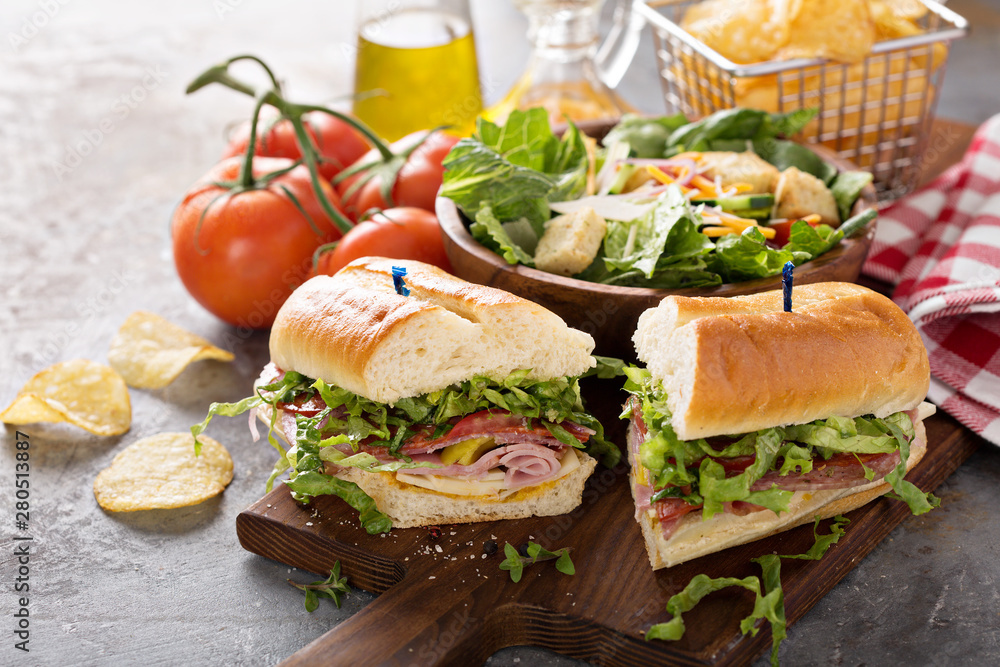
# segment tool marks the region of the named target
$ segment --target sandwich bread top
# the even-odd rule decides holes
[[[730,298],[668,297],[641,315],[633,339],[638,355],[655,379],[662,380],[675,431],[682,440],[750,432],[774,426],[805,423],[835,415],[849,417],[870,414],[880,417],[915,407],[925,398],[930,380],[926,350],[916,329],[904,312],[889,299],[862,286],[846,283],[820,283],[794,287],[792,313],[783,312],[782,290]]]
[[[333,276],[316,276],[297,289],[279,310],[270,337],[271,360],[280,368],[326,381],[373,400],[391,404],[403,398],[435,391],[480,374],[499,380],[519,369],[532,369],[530,377],[543,380],[581,374],[595,365],[592,336],[568,327],[562,319],[541,306],[498,289],[468,283],[433,266],[413,261],[369,257],[354,261]],[[411,292],[407,297],[394,292],[392,266],[406,268],[405,285]]]

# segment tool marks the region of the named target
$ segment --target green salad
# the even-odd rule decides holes
[[[691,123],[682,115],[653,118],[626,116],[610,131],[599,148],[571,122],[561,138],[553,133],[544,110],[514,111],[502,126],[480,119],[474,136],[460,141],[446,157],[442,195],[453,200],[468,219],[471,236],[509,262],[603,284],[663,288],[704,287],[777,275],[788,260],[798,266],[823,254],[876,218],[873,209],[849,219],[854,202],[873,178],[868,172],[840,171],[807,148],[782,137],[793,136],[815,116],[815,109],[776,114],[750,109],[730,109]]]

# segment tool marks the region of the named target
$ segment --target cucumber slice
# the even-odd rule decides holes
[[[609,190],[609,194],[621,194],[626,184],[638,167],[632,164],[622,164],[617,172]]]
[[[774,204],[774,195],[769,193],[752,194],[721,198],[706,198],[692,199],[692,204],[704,204],[710,206],[720,206],[724,211],[741,212],[748,210],[766,209],[770,210]]]

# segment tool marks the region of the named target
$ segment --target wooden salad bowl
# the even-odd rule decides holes
[[[596,340],[595,354],[634,360],[635,354],[631,339],[640,314],[669,295],[729,297],[781,288],[781,275],[710,287],[675,289],[660,289],[604,285],[561,276],[522,265],[510,265],[503,258],[476,241],[468,231],[468,222],[450,199],[439,197],[436,202],[436,210],[442,229],[444,244],[455,275],[467,281],[499,288],[535,302],[555,312],[571,326],[591,334]],[[794,273],[794,285],[830,281],[854,282],[858,277],[874,236],[875,226],[873,221],[862,235],[847,239],[820,257],[797,267]],[[810,149],[842,171],[854,169],[853,165],[821,146],[809,145]],[[855,203],[852,216],[877,205],[877,195],[870,184]],[[609,127],[584,128],[588,134],[602,136]]]

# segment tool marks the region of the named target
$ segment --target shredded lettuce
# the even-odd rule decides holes
[[[257,388],[256,395],[235,403],[213,403],[204,421],[192,427],[196,452],[201,448],[197,438],[216,415],[235,416],[260,406],[309,399],[318,394],[327,406],[313,417],[295,414],[296,430],[295,442],[286,450],[273,435],[277,411],[272,409],[268,439],[279,455],[267,483],[268,492],[279,475],[289,470],[289,478],[285,483],[296,500],[305,502],[317,495],[336,495],[359,511],[362,526],[371,534],[391,530],[391,521],[359,487],[324,473],[324,463],[329,462],[373,472],[438,466],[413,461],[400,452],[402,445],[415,434],[417,426],[434,426],[432,437],[442,437],[452,428],[449,420],[483,410],[500,408],[514,414],[537,419],[562,443],[584,449],[610,468],[618,463],[620,456],[618,447],[605,439],[603,427],[596,418],[584,411],[577,378],[564,378],[542,381],[528,378],[529,369],[515,371],[500,381],[480,376],[435,392],[401,399],[391,406],[371,400],[337,386],[292,372],[285,373],[279,381]],[[595,430],[595,434],[584,446],[559,424],[568,420]],[[362,441],[367,445],[385,447],[397,460],[381,464],[374,455],[358,451]],[[334,446],[348,444],[357,453],[348,455]]]
[[[741,633],[755,636],[758,631],[757,622],[763,619],[770,623],[772,634],[771,665],[778,666],[778,652],[781,642],[787,637],[787,627],[780,573],[780,558],[818,560],[844,535],[844,526],[850,521],[842,516],[837,516],[831,525],[829,534],[823,535],[818,534],[820,518],[816,518],[813,528],[814,544],[806,553],[793,555],[780,555],[768,554],[751,560],[761,566],[762,577],[749,576],[742,579],[727,577],[711,578],[703,574],[695,575],[682,591],[672,596],[667,602],[666,611],[674,617],[669,621],[651,626],[644,637],[648,641],[654,639],[673,641],[681,639],[686,630],[682,614],[693,609],[703,598],[712,593],[732,586],[741,587],[754,593],[755,601],[751,613],[740,622]]]
[[[648,370],[629,366],[624,369],[627,379],[625,389],[640,399],[643,419],[647,426],[648,438],[640,447],[640,462],[652,475],[655,491],[671,486],[691,486],[703,500],[702,516],[706,520],[723,511],[725,502],[742,501],[757,504],[777,512],[787,510],[792,493],[775,487],[760,491],[751,491],[753,484],[771,470],[778,469],[781,475],[811,472],[815,458],[826,459],[836,453],[873,454],[900,451],[901,461],[885,478],[895,492],[887,496],[905,501],[914,514],[921,514],[938,505],[940,501],[903,479],[909,454],[909,444],[914,435],[913,423],[905,412],[898,412],[883,419],[867,416],[848,418],[835,416],[805,424],[765,429],[736,438],[722,449],[714,449],[704,440],[681,441],[673,430],[662,384],[653,380]],[[755,461],[740,474],[727,477],[723,466],[714,459],[754,455]],[[874,473],[865,467],[866,478],[872,479]]]

